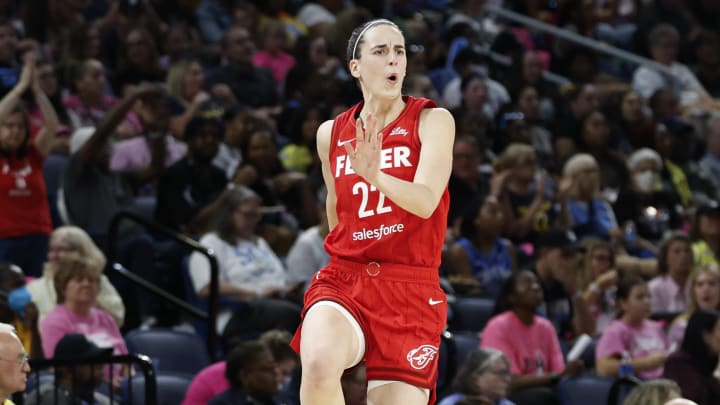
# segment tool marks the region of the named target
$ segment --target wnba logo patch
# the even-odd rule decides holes
[[[407,359],[412,367],[419,370],[425,368],[435,357],[438,351],[437,347],[431,345],[425,344],[417,348],[410,350],[407,355]]]

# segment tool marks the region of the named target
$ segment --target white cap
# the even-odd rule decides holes
[[[75,130],[72,135],[70,139],[70,154],[74,154],[82,148],[84,144],[88,141],[95,132],[95,127],[80,127]]]

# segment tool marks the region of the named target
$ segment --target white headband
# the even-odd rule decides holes
[[[352,56],[352,59],[356,59],[356,50],[359,42],[362,37],[367,30],[374,26],[382,23],[387,24],[394,26],[396,25],[392,21],[385,19],[377,19],[367,24],[360,32],[356,39],[351,56]]]

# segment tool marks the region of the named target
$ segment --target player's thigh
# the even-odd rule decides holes
[[[420,387],[414,386],[404,382],[396,381],[385,384],[369,389],[367,395],[368,405],[391,405],[395,404],[412,405],[427,405],[429,398],[429,390]]]
[[[300,349],[301,360],[303,365],[310,364],[314,361],[321,360],[325,363],[329,363],[336,368],[345,369],[353,366],[361,360],[364,353],[364,338],[358,323],[349,312],[339,305],[334,303],[321,302],[316,304],[308,310],[302,323]]]

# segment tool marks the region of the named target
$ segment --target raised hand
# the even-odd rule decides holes
[[[24,62],[20,76],[17,84],[20,88],[24,90],[31,86],[34,80],[36,63],[35,56],[35,52],[27,52],[24,56]]]
[[[381,154],[382,144],[382,133],[377,131],[377,119],[371,114],[367,114],[366,121],[364,128],[362,118],[356,119],[356,144],[354,150],[349,142],[344,145],[347,153],[350,159],[353,170],[367,181],[372,184],[376,178],[380,171]]]

